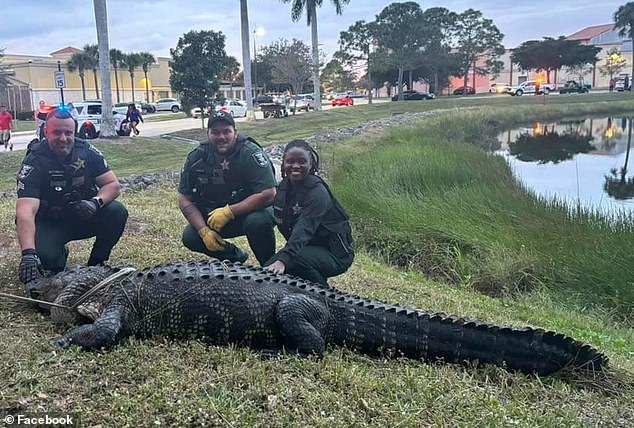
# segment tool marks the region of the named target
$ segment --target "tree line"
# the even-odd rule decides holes
[[[119,80],[119,70],[127,70],[130,80],[130,88],[132,92],[132,102],[135,102],[134,79],[136,70],[139,69],[143,71],[145,80],[146,102],[150,102],[148,81],[147,74],[151,65],[156,64],[156,58],[151,54],[147,52],[131,53],[124,53],[117,48],[109,49],[109,55],[110,63],[114,71],[117,103],[121,103],[120,88],[124,85]],[[84,45],[83,51],[74,53],[67,62],[67,67],[70,72],[78,72],[81,84],[83,101],[86,101],[85,76],[86,72],[92,71],[94,80],[95,94],[97,99],[101,99],[100,94],[97,76],[99,68],[99,58],[98,45]]]
[[[358,21],[340,33],[338,50],[327,64],[323,63],[323,53],[299,40],[280,39],[260,49],[251,60],[256,89],[280,92],[289,90],[295,93],[315,91],[315,81],[320,85],[319,89],[340,91],[356,87],[366,88],[371,99],[372,89],[387,87],[389,94],[394,87],[401,98],[404,87],[411,89],[414,82],[427,82],[431,92],[438,92],[447,87],[451,77],[462,77],[464,86],[469,86],[469,77],[479,75],[498,76],[504,64],[500,58],[507,52],[502,43],[503,35],[492,20],[485,18],[479,10],[470,9],[458,14],[443,7],[434,7],[423,10],[418,2],[410,2],[388,4],[371,22]],[[240,67],[235,58],[228,57],[224,50],[224,36],[221,32],[207,31],[192,31],[181,37],[176,49],[172,49],[171,74],[170,81],[174,89],[182,94],[190,93],[183,98],[202,108],[215,100],[220,77],[230,75],[228,67]],[[543,71],[550,83],[551,75],[564,68],[581,76],[587,73],[589,65],[597,64],[599,48],[561,37],[527,41],[511,51],[511,61],[525,70]],[[615,25],[622,35],[631,37],[634,26],[634,1],[620,7],[614,14]],[[297,20],[305,10],[310,28],[316,25],[314,12],[323,2],[315,0],[281,0],[292,3],[292,19]],[[624,59],[611,51],[599,70],[611,76],[623,68]],[[332,1],[338,14],[347,1]],[[315,68],[322,69],[320,79],[314,79]],[[206,51],[203,47],[213,42],[215,49]],[[231,74],[238,80],[242,79],[241,71]]]

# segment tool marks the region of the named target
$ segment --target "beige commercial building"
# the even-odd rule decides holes
[[[64,102],[100,99],[101,81],[97,70],[97,85],[95,85],[95,77],[92,70],[85,70],[84,77],[85,99],[83,93],[79,73],[69,71],[67,64],[71,56],[82,50],[72,47],[67,47],[44,56],[6,54],[2,59],[2,65],[9,84],[6,90],[0,93],[0,103],[7,104],[12,111],[33,111],[41,99],[50,104],[61,103],[61,92],[55,85],[55,72],[60,68],[65,74]],[[112,103],[138,101],[146,101],[146,97],[152,102],[162,98],[171,97],[178,98],[178,94],[172,91],[169,82],[169,57],[156,57],[157,63],[151,66],[148,72],[148,90],[146,95],[146,83],[143,71],[139,66],[134,73],[134,96],[133,98],[131,76],[127,69],[120,69],[116,72],[111,68]],[[226,98],[237,98],[244,99],[245,92],[242,83],[223,82],[220,89],[220,94]],[[119,89],[117,94],[117,80]]]
[[[632,43],[630,39],[618,35],[618,30],[614,28],[614,23],[587,27],[568,36],[567,39],[580,41],[583,45],[592,45],[602,48],[597,56],[599,60],[595,65],[588,65],[581,75],[571,72],[564,68],[558,73],[551,73],[550,81],[560,86],[569,80],[577,80],[581,78],[586,82],[597,88],[608,88],[610,77],[601,73],[600,66],[605,63],[608,51],[613,48],[619,49],[621,55],[627,62],[623,70],[624,74],[631,72],[632,60]],[[513,86],[527,80],[533,80],[539,77],[546,80],[544,72],[521,70],[517,64],[511,64],[511,57],[512,49],[508,49],[501,59],[504,64],[504,68],[500,75],[490,82],[504,83]]]
[[[60,67],[64,74],[65,79],[64,98],[65,102],[85,100],[78,71],[70,72],[67,63],[73,53],[80,52],[78,48],[66,47],[47,56],[5,54],[2,60],[2,64],[8,77],[9,86],[4,94],[0,94],[0,100],[10,105],[11,110],[24,111],[33,110],[42,99],[51,105],[61,102],[61,92],[55,85],[55,73]],[[157,64],[152,65],[148,71],[148,89],[149,101],[154,101],[159,98],[173,96],[169,83],[169,75],[168,58],[157,57]],[[133,100],[130,74],[127,69],[119,69],[116,76],[113,68],[111,72],[112,100],[116,103],[118,99],[122,102]],[[85,70],[84,77],[85,99],[100,99],[101,80],[97,69],[97,84],[92,70]],[[146,101],[145,78],[142,68],[136,68],[134,75],[134,100],[139,101]],[[116,79],[118,79],[119,93],[117,98]]]

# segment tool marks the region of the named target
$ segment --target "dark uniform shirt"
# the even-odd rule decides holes
[[[216,208],[241,201],[253,194],[259,193],[267,189],[275,187],[276,183],[272,165],[267,155],[255,141],[239,135],[233,151],[221,161],[209,142],[202,143],[189,154],[181,171],[178,193],[190,196],[201,212],[206,213]]]
[[[332,195],[326,183],[320,177],[310,174],[300,183],[291,185],[289,179],[285,178],[278,186],[273,208],[275,220],[281,233],[287,240],[285,247],[278,253],[277,258],[286,264],[307,245],[325,247],[338,257],[343,258],[350,255],[353,251],[351,230],[346,212]]]
[[[111,170],[100,151],[93,146],[83,140],[76,138],[71,154],[63,163],[59,162],[48,146],[46,141],[35,143],[23,161],[21,168],[17,176],[17,198],[36,198],[40,200],[39,216],[58,218],[74,212],[71,208],[71,203],[95,196],[98,190],[95,179]]]

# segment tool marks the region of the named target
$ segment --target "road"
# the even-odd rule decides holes
[[[161,135],[188,129],[201,128],[201,119],[185,118],[182,119],[160,121],[147,121],[139,126],[142,137],[160,137]],[[12,133],[11,142],[14,144],[14,151],[25,150],[28,144],[35,136],[35,130],[31,131],[17,132]],[[367,104],[367,99],[355,99],[355,105]],[[332,108],[329,104],[324,104],[322,109],[326,110]],[[256,112],[256,117],[263,119],[262,112]],[[242,122],[246,120],[245,118],[236,118],[235,122]],[[386,100],[376,100],[373,102],[386,102]],[[298,114],[307,114],[304,112],[298,112]],[[0,149],[1,154],[3,149]],[[147,116],[152,117],[152,115]]]

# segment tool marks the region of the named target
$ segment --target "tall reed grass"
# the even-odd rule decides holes
[[[493,144],[495,134],[505,127],[526,119],[526,109],[508,108],[489,111],[467,111],[445,113],[417,125],[393,129],[368,151],[349,158],[341,165],[335,178],[335,189],[354,219],[358,243],[395,264],[415,266],[435,278],[475,288],[494,295],[518,292],[538,287],[547,290],[567,305],[577,308],[593,307],[600,308],[623,320],[631,319],[634,306],[634,228],[631,217],[604,218],[600,214],[582,210],[572,210],[561,202],[545,202],[527,191],[514,177],[504,159],[481,149]],[[557,114],[564,115],[568,108],[564,106]]]

